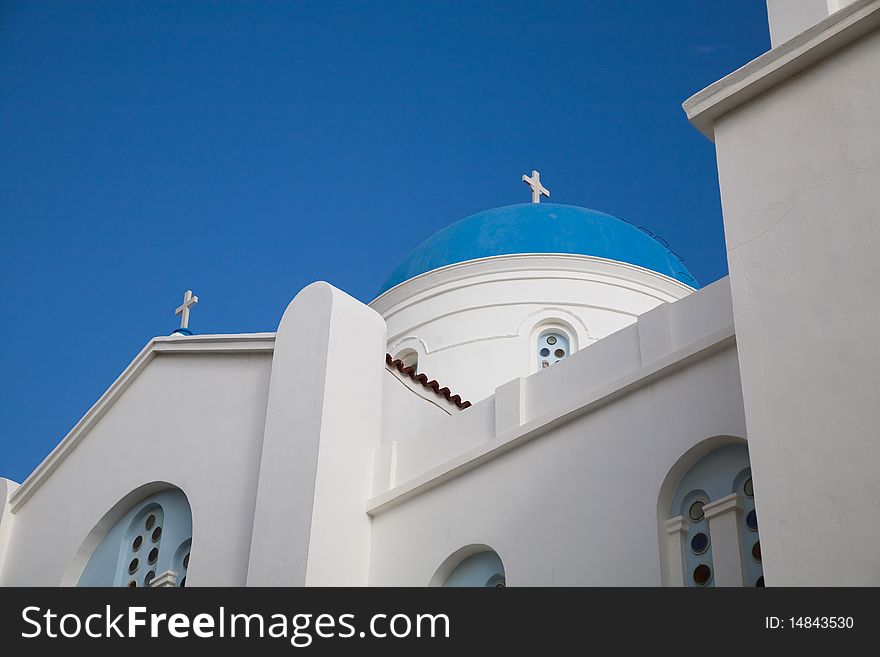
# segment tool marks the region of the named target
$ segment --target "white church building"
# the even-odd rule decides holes
[[[636,226],[595,210],[553,203],[537,172],[524,177],[533,201],[487,210],[454,222],[411,251],[368,305],[321,281],[295,294],[274,333],[205,335],[187,330],[196,297],[188,293],[181,308],[183,329],[151,340],[46,459],[20,484],[0,478],[0,584],[7,586],[764,586],[801,585],[880,585],[880,116],[880,0],[767,0],[773,49],[686,100],[685,114],[716,146],[730,275],[702,289],[668,246]]]

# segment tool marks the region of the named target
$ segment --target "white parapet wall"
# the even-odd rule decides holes
[[[728,284],[725,279],[673,304],[665,304],[639,317],[638,321],[546,370],[499,386],[495,394],[396,443],[394,454],[384,445],[377,450],[377,460],[387,459],[393,485],[366,502],[373,519],[370,584],[426,586],[450,556],[469,546],[489,546],[501,556],[509,585],[657,585],[676,581],[667,571],[665,522],[675,479],[709,450],[745,438],[745,431]]]

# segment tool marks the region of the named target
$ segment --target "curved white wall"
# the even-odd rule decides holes
[[[538,334],[550,327],[562,329],[569,335],[572,353],[634,322],[637,316],[665,302],[671,302],[693,293],[693,289],[671,278],[637,266],[590,256],[555,254],[522,254],[490,257],[451,265],[414,277],[384,293],[369,305],[385,318],[388,328],[388,352],[394,356],[407,349],[418,351],[418,369],[473,403],[491,395],[496,387],[512,379],[534,373],[538,368],[535,345]]]

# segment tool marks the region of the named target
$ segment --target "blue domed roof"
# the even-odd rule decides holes
[[[613,216],[587,208],[549,203],[524,203],[497,208],[473,214],[452,224],[436,233],[411,252],[384,283],[379,294],[415,276],[447,265],[490,256],[525,253],[565,253],[595,256],[637,265],[671,277],[693,287],[699,287],[696,281],[681,261],[660,243],[636,227]]]

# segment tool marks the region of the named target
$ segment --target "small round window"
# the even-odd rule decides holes
[[[747,528],[751,531],[757,531],[758,527],[757,516],[755,510],[751,510],[747,515],[745,520]]]
[[[704,503],[701,499],[691,504],[688,514],[691,520],[695,522],[701,521],[704,517]]]
[[[702,554],[708,549],[710,541],[708,535],[700,531],[699,533],[695,534],[691,540],[691,548],[695,554]]]
[[[560,330],[552,329],[544,332],[539,336],[537,344],[537,365],[540,370],[556,363],[570,355],[570,342],[568,336]]]
[[[712,569],[706,564],[700,564],[693,570],[693,580],[697,585],[704,586],[710,582],[712,575]]]

